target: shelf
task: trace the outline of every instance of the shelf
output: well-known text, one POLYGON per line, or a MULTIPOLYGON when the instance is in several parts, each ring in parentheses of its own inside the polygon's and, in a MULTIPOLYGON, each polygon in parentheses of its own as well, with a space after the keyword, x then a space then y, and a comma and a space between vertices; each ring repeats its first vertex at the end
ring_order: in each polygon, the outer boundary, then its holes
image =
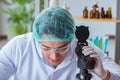
POLYGON ((74 16, 74 19, 77 21, 82 21, 95 22, 115 22, 120 23, 120 20, 114 19, 116 18, 109 19, 107 18, 103 19, 99 18, 101 19, 93 19, 87 18, 83 18, 79 16, 74 16))
POLYGON ((108 36, 110 38, 108 39, 115 40, 115 35, 112 35, 108 34, 104 36, 108 36))
POLYGON ((2 41, 7 40, 7 35, 0 35, 0 41, 2 41))

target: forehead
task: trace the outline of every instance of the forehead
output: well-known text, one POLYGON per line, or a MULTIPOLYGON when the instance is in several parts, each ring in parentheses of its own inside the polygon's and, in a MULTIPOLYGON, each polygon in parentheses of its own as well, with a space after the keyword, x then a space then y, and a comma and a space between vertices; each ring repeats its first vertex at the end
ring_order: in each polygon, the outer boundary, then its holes
POLYGON ((57 48, 65 45, 69 43, 67 42, 41 42, 41 44, 47 47, 53 48, 57 48))

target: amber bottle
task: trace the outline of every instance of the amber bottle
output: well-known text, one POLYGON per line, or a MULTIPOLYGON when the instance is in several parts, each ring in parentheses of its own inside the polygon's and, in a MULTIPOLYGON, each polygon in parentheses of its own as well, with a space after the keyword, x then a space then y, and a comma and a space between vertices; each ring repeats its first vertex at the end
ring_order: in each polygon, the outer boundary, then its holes
POLYGON ((111 12, 112 10, 110 6, 108 9, 108 18, 112 18, 112 13, 111 12))
POLYGON ((90 12, 90 18, 94 18, 94 14, 92 9, 90 12))
POLYGON ((100 18, 100 13, 98 8, 97 7, 95 14, 95 18, 98 19, 100 18))
POLYGON ((103 6, 101 9, 101 18, 105 18, 105 12, 103 6))
POLYGON ((105 18, 109 18, 108 10, 107 12, 106 10, 105 18))
POLYGON ((85 9, 83 11, 83 18, 88 18, 88 11, 86 6, 85 9))

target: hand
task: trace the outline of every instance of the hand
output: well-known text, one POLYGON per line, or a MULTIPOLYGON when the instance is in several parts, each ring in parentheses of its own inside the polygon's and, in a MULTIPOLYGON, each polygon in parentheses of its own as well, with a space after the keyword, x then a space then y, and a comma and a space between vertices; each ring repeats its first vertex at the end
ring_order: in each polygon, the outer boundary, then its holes
POLYGON ((102 63, 102 62, 99 56, 94 49, 90 46, 84 46, 82 49, 84 50, 82 52, 85 56, 90 55, 90 57, 92 57, 96 59, 96 61, 95 66, 93 70, 90 71, 92 71, 96 74, 102 79, 104 79, 107 73, 107 70, 104 69, 102 63))

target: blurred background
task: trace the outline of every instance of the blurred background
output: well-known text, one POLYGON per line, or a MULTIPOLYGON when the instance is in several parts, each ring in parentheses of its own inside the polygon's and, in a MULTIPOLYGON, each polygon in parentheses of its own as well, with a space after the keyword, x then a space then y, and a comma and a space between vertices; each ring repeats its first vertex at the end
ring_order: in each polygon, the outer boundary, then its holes
MULTIPOLYGON (((32 26, 35 16, 35 0, 0 0, 0 48, 4 47, 2 46, 4 45, 12 38, 15 36, 23 34, 29 32, 31 32, 32 26)), ((39 6, 41 10, 44 8, 44 0, 40 0, 40 4, 42 5, 39 6)))
MULTIPOLYGON (((50 0, 0 0, 0 48, 2 48, 9 40, 15 36, 19 35, 29 32, 33 31, 32 30, 32 25, 35 17, 39 14, 41 10, 50 6, 50 0)), ((75 20, 76 25, 82 25, 89 26, 90 34, 90 40, 95 44, 102 49, 103 49, 104 52, 108 52, 110 57, 114 60, 115 60, 115 55, 116 57, 115 51, 116 37, 115 39, 116 31, 116 22, 107 22, 101 21, 103 22, 95 21, 97 22, 87 21, 81 21, 75 20), (101 48, 101 46, 103 46, 106 48, 101 48), (97 41, 97 45, 96 43, 97 41)), ((113 1, 105 0, 93 0, 95 1, 87 0, 54 0, 52 1, 56 1, 60 4, 58 6, 62 7, 66 9, 74 16, 83 16, 83 11, 86 6, 88 10, 88 11, 92 10, 92 6, 97 3, 97 4, 99 7, 99 11, 101 10, 101 6, 102 8, 103 6, 106 11, 110 6, 112 11, 112 16, 113 18, 117 18, 117 0, 111 0, 113 1)))

